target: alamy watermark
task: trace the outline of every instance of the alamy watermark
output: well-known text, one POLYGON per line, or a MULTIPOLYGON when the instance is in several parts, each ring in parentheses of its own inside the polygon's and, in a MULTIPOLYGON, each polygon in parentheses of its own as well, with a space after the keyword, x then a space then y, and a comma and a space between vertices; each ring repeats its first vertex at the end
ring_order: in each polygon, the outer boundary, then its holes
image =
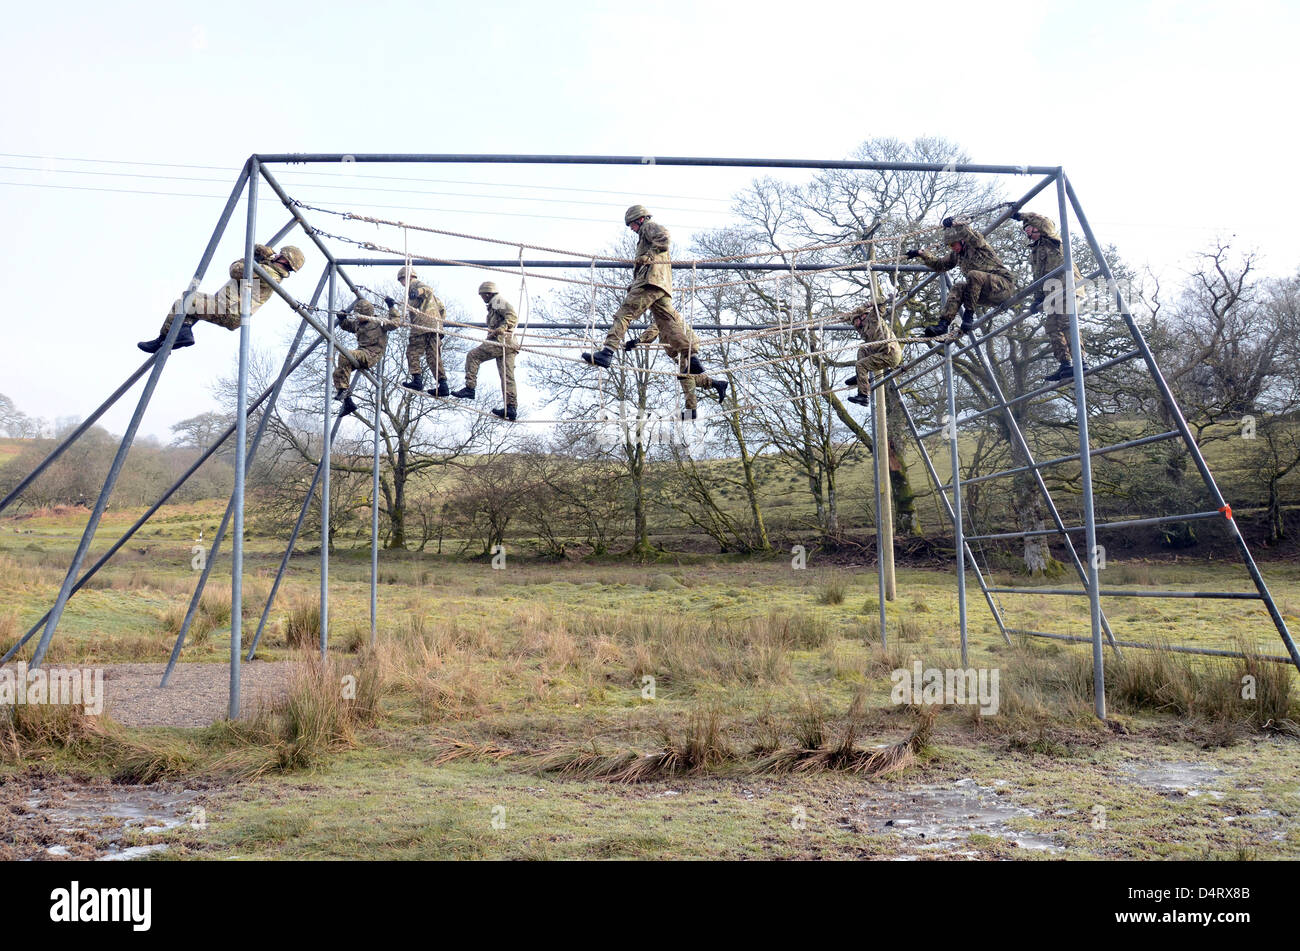
POLYGON ((895 669, 891 674, 892 683, 891 700, 894 704, 934 705, 977 705, 983 715, 995 715, 1000 707, 1000 668, 924 668, 921 661, 915 661, 911 670, 904 668, 895 669))
POLYGON ((0 708, 21 705, 44 705, 81 706, 86 715, 98 716, 103 712, 104 702, 103 685, 104 673, 102 668, 60 668, 28 670, 26 662, 19 662, 16 666, 0 669, 0 708))

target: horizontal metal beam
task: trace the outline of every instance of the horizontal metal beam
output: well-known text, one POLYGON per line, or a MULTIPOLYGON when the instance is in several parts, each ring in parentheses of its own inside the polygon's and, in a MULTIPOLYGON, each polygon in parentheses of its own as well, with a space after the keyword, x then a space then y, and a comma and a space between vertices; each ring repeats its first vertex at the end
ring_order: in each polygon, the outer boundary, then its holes
MULTIPOLYGON (((1291 658, 1273 655, 1249 654, 1243 652, 1205 648, 1198 648, 1127 641, 1116 641, 1120 646, 1151 650, 1212 656, 1257 659, 1263 661, 1288 664, 1292 663, 1291 658)), ((1025 636, 1046 638, 1065 641, 1091 644, 1093 639, 1089 637, 1067 635, 1023 629, 1008 629, 1008 633, 1025 636)))
MULTIPOLYGON (((754 271, 825 271, 832 266, 839 272, 929 272, 929 268, 917 265, 851 264, 840 266, 830 262, 794 264, 793 269, 789 264, 744 262, 705 262, 694 264, 689 261, 671 261, 672 265, 680 269, 754 271)), ((430 267, 445 267, 544 268, 590 269, 593 264, 591 260, 568 259, 564 260, 466 259, 455 262, 431 259, 412 254, 411 263, 430 267)), ((405 266, 405 258, 389 258, 341 257, 335 262, 342 266, 405 266)), ((627 262, 597 259, 594 263, 596 268, 631 269, 634 265, 627 262)))
MULTIPOLYGON (((1076 461, 1081 457, 1078 452, 1033 464, 1021 466, 971 478, 962 480, 962 486, 981 483, 998 478, 1030 471, 1038 470, 1071 461, 1076 461)), ((1181 436, 1176 429, 1166 432, 1089 450, 1091 456, 1103 455, 1149 444, 1181 436)), ((942 487, 946 492, 950 487, 946 485, 942 487)))
POLYGON ((448 164, 694 166, 717 167, 831 169, 871 171, 937 172, 1014 175, 1057 175, 1062 169, 1058 166, 907 162, 885 162, 840 160, 706 157, 623 155, 506 154, 480 153, 274 153, 253 155, 261 164, 448 164))
MULTIPOLYGON (((1224 517, 1224 513, 1216 510, 1195 513, 1148 518, 1096 523, 1095 529, 1122 529, 1171 523, 1224 517)), ((1061 534, 1059 529, 1050 529, 968 536, 968 540, 1002 540, 1054 535, 1061 534)), ((1067 526, 1064 532, 1082 532, 1086 530, 1086 526, 1067 526)))
MULTIPOLYGON (((1256 592, 1197 592, 1150 590, 1123 590, 1102 588, 1100 592, 1102 597, 1125 597, 1148 598, 1244 600, 1260 600, 1261 596, 1256 592)), ((1089 591, 1082 589, 1057 589, 1026 586, 1022 587, 989 587, 990 592, 1017 594, 1035 594, 1065 596, 1089 596, 1089 591)))

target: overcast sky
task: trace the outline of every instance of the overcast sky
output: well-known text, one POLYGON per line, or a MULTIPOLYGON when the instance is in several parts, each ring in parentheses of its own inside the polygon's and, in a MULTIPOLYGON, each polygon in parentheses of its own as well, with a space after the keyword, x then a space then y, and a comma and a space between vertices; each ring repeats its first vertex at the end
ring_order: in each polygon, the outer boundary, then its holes
MULTIPOLYGON (((1287 219, 1297 211, 1292 67, 1300 7, 1283 3, 773 3, 662 5, 555 2, 249 4, 69 3, 8 7, 0 47, 6 103, 0 133, 0 272, 10 290, 9 349, 0 387, 28 415, 55 418, 89 413, 143 358, 134 341, 151 337, 195 267, 238 168, 251 152, 472 152, 844 158, 867 137, 939 135, 961 144, 976 162, 1065 166, 1102 242, 1115 242, 1130 261, 1172 280, 1216 234, 1261 251, 1266 272, 1290 275, 1300 263, 1300 232, 1287 219)), ((283 168, 276 174, 302 200, 517 241, 599 252, 621 237, 623 207, 642 200, 683 244, 692 230, 724 223, 729 197, 758 172, 654 167, 586 168, 445 165, 283 168)), ((214 407, 210 383, 235 365, 238 334, 200 324, 197 345, 171 360, 142 431, 168 438, 171 423, 214 407)), ((437 273, 435 283, 447 303, 478 315, 477 273, 437 273)), ((255 346, 274 347, 293 321, 285 305, 273 300, 254 319, 255 346)), ((242 216, 214 259, 204 289, 215 289, 242 248, 242 216)), ((306 297, 323 261, 298 234, 310 258, 293 289, 306 297)), ((263 239, 289 218, 277 201, 260 204, 263 239)), ((105 422, 120 433, 135 401, 129 397, 105 422)), ((449 245, 422 235, 412 250, 448 255, 449 245)), ((345 233, 393 242, 401 233, 352 229, 345 233)), ((1046 195, 1030 206, 1056 217, 1046 195)), ((364 283, 391 276, 357 273, 364 283)))

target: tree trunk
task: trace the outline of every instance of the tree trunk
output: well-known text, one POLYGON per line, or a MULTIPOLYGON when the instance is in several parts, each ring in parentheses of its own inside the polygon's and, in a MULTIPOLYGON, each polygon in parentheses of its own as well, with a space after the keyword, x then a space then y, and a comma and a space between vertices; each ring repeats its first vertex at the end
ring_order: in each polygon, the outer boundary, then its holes
POLYGON ((403 444, 398 450, 396 464, 393 468, 393 497, 389 512, 391 527, 391 535, 388 546, 392 549, 406 549, 405 516, 405 490, 407 475, 407 453, 403 444))
POLYGON ((896 535, 920 537, 922 528, 916 506, 916 494, 910 479, 910 473, 904 450, 908 443, 908 436, 904 422, 902 408, 892 391, 887 393, 886 419, 889 433, 888 445, 889 473, 893 497, 896 535))

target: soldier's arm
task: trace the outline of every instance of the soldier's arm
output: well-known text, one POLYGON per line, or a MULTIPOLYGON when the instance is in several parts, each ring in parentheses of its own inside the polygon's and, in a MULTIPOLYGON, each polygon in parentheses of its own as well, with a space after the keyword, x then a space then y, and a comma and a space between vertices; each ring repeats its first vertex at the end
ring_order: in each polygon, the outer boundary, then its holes
POLYGON ((510 334, 517 328, 518 316, 513 307, 508 302, 494 307, 494 310, 503 318, 503 322, 497 329, 497 335, 502 336, 510 334))
POLYGON ((924 249, 919 250, 918 257, 924 264, 932 270, 940 272, 949 270, 956 266, 956 253, 950 250, 946 255, 939 257, 924 249))
POLYGON ((668 229, 651 221, 646 221, 642 226, 638 235, 649 242, 655 251, 664 252, 670 250, 671 238, 668 229))
POLYGON ((338 318, 337 325, 340 329, 350 333, 357 333, 358 329, 358 321, 353 315, 345 315, 338 318))

